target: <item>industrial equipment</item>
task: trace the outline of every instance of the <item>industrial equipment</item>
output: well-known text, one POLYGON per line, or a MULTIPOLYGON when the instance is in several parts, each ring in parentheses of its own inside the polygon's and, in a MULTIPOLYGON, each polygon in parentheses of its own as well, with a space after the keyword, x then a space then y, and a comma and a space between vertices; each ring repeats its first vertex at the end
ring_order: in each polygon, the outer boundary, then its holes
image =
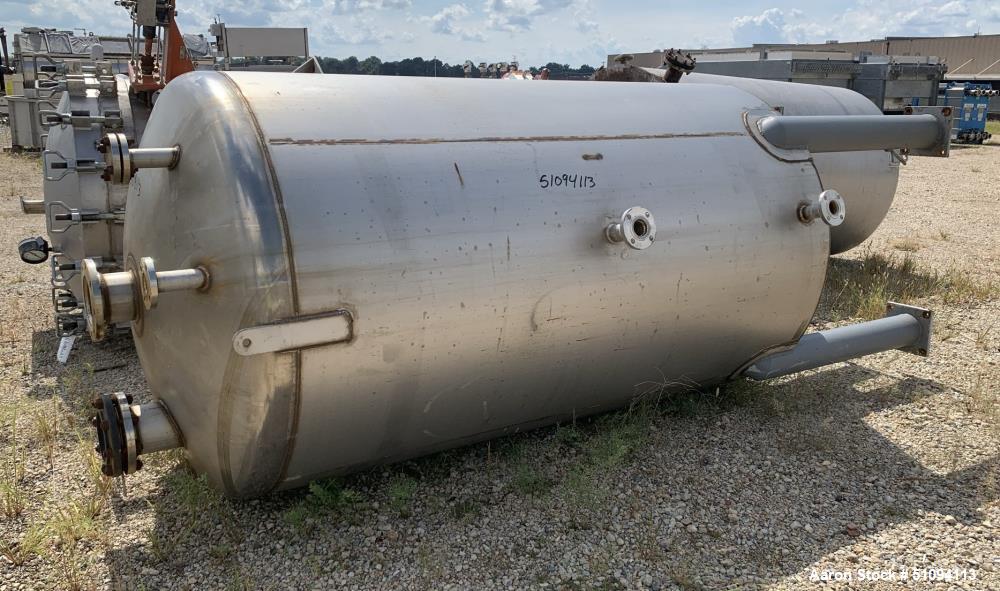
MULTIPOLYGON (((173 6, 161 0, 120 1, 133 17, 133 34, 125 45, 130 53, 118 56, 117 64, 107 59, 98 37, 90 37, 89 58, 58 60, 48 53, 32 52, 34 61, 43 56, 51 65, 24 69, 35 73, 32 83, 36 97, 7 97, 12 116, 12 136, 17 127, 39 129, 39 144, 44 137, 42 158, 44 201, 22 200, 22 211, 45 215, 48 238, 36 237, 24 239, 18 247, 22 261, 36 265, 49 260, 52 274, 52 298, 59 335, 68 338, 86 331, 82 310, 81 283, 82 260, 90 259, 104 271, 123 270, 122 237, 127 187, 112 183, 102 153, 109 148, 100 141, 109 135, 134 144, 139 140, 155 96, 172 78, 194 69, 174 20, 173 6), (28 115, 24 126, 14 125, 14 118, 23 110, 28 115), (116 74, 116 69, 124 69, 128 74, 116 74), (141 37, 142 43, 131 43, 141 37)), ((21 63, 27 63, 24 43, 43 43, 50 54, 57 40, 70 48, 76 46, 70 36, 40 29, 22 37, 21 63)))
POLYGON ((12 94, 13 88, 11 84, 10 92, 8 92, 8 82, 15 70, 11 67, 8 51, 6 32, 4 28, 0 26, 0 97, 8 94, 12 94))
POLYGON ((327 75, 287 84, 285 74, 197 72, 176 79, 163 90, 138 148, 109 136, 107 156, 112 176, 129 182, 122 271, 105 271, 91 259, 83 262, 85 314, 93 338, 116 323, 129 322, 154 401, 140 405, 126 393, 105 394, 95 401, 99 450, 106 475, 136 472, 145 454, 183 446, 193 467, 231 497, 249 496, 621 406, 649 391, 709 387, 742 375, 762 379, 895 347, 925 356, 929 350, 930 311, 892 304, 884 319, 804 336, 822 289, 834 229, 862 217, 855 231, 876 227, 885 211, 852 202, 839 185, 884 205, 895 190, 898 151, 946 155, 950 123, 943 108, 913 109, 910 115, 884 117, 867 99, 847 90, 751 80, 751 91, 705 78, 682 84, 556 83, 511 85, 482 80, 327 75), (482 119, 482 111, 522 112, 523 118, 482 119))
MULTIPOLYGON (((948 68, 933 57, 872 55, 865 53, 859 55, 838 51, 811 51, 780 48, 746 51, 691 51, 686 54, 687 58, 697 62, 699 73, 756 79, 802 83, 851 89, 865 96, 885 113, 901 113, 906 106, 915 104, 930 106, 937 104, 937 89, 948 68)), ((633 66, 649 65, 649 59, 658 58, 663 60, 653 68, 664 68, 679 50, 672 50, 642 55, 642 60, 637 61, 634 54, 613 55, 608 57, 608 71, 614 73, 614 64, 626 55, 633 66)))
MULTIPOLYGON (((215 58, 202 36, 182 35, 176 25, 174 5, 166 0, 123 0, 118 3, 130 12, 134 33, 120 42, 115 38, 92 36, 79 37, 47 29, 27 29, 15 39, 23 69, 19 75, 28 85, 23 95, 6 97, 11 110, 11 131, 16 146, 23 134, 30 137, 30 146, 44 146, 42 157, 44 200, 21 199, 23 212, 45 215, 47 237, 29 237, 22 241, 18 248, 21 259, 28 264, 51 263, 52 297, 58 335, 69 340, 88 331, 82 311, 82 264, 87 258, 105 272, 125 270, 122 242, 128 184, 134 169, 123 169, 124 161, 114 158, 130 147, 138 145, 153 103, 161 90, 174 79, 199 67, 215 67, 215 58)), ((265 51, 304 48, 305 29, 294 29, 292 44, 279 45, 288 39, 287 30, 228 29, 217 23, 224 39, 239 44, 241 56, 247 48, 265 51)), ((319 63, 310 58, 294 71, 322 73, 319 63)), ((132 150, 136 166, 148 166, 140 151, 132 150)), ((118 332, 128 331, 128 323, 122 324, 118 332)))
POLYGON ((879 55, 863 53, 858 57, 861 67, 861 71, 852 82, 851 88, 867 97, 885 113, 898 113, 903 111, 906 106, 917 104, 927 106, 937 105, 938 85, 944 78, 949 68, 936 57, 918 56, 879 55))
MULTIPOLYGON (((595 80, 664 83, 670 80, 687 83, 733 86, 750 93, 769 105, 772 110, 788 115, 871 115, 880 112, 856 93, 846 93, 829 85, 813 84, 808 85, 730 76, 691 73, 695 66, 693 58, 686 56, 692 63, 680 72, 676 66, 675 49, 664 53, 663 63, 659 68, 637 67, 629 55, 617 57, 609 68, 602 67, 595 75, 595 80)), ((896 188, 899 164, 905 161, 908 152, 906 148, 889 152, 875 151, 865 155, 812 151, 812 163, 825 186, 835 186, 856 215, 852 215, 845 223, 831 229, 831 255, 844 252, 863 242, 876 228, 890 208, 896 188)), ((939 151, 930 155, 947 156, 948 146, 939 151)))
POLYGON ((952 140, 958 143, 968 143, 981 144, 985 141, 989 140, 992 136, 986 129, 991 98, 1000 96, 1000 91, 994 90, 989 83, 960 83, 950 82, 941 86, 941 102, 952 107, 955 113, 952 140))

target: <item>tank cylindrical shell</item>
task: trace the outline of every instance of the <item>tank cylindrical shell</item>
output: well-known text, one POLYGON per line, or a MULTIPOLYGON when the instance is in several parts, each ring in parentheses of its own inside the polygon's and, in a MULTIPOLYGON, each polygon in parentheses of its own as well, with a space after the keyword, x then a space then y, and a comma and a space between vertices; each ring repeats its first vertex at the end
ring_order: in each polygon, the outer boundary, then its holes
POLYGON ((805 329, 819 297, 829 252, 830 228, 798 221, 797 208, 823 191, 815 169, 807 162, 786 162, 772 156, 747 133, 743 112, 769 108, 759 97, 729 86, 527 82, 247 73, 191 73, 172 81, 161 95, 143 138, 142 147, 181 146, 176 168, 139 170, 129 194, 125 244, 129 258, 153 257, 158 271, 204 267, 211 277, 208 290, 165 293, 134 325, 137 348, 152 390, 177 422, 194 466, 233 496, 250 496, 332 475, 620 406, 642 393, 720 383, 764 349, 795 340, 805 329), (255 355, 234 350, 236 331, 335 313, 350 315, 352 338, 343 342, 255 355), (631 207, 645 208, 655 217, 656 241, 643 251, 607 242, 604 229, 631 207))

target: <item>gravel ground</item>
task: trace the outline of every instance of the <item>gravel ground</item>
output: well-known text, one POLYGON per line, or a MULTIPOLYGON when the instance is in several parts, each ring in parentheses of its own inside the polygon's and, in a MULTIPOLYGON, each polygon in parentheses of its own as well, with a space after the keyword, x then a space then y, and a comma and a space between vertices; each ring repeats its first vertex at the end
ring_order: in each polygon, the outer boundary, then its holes
MULTIPOLYGON (((434 588, 675 589, 761 588, 766 589, 1000 589, 1000 424, 997 412, 1000 351, 1000 302, 994 294, 969 303, 949 305, 945 292, 917 301, 935 308, 937 331, 930 359, 890 352, 761 385, 740 384, 718 393, 674 398, 661 405, 478 445, 251 502, 225 502, 186 471, 179 455, 160 457, 126 483, 109 486, 93 475, 85 402, 97 392, 122 390, 150 397, 137 358, 127 340, 78 345, 66 367, 53 361, 58 343, 51 325, 47 266, 24 266, 13 256, 18 239, 44 230, 42 218, 20 214, 16 195, 41 196, 38 159, 1 154, 0 159, 0 289, 2 293, 0 396, 2 487, 0 590, 57 588, 190 589, 434 588), (951 581, 927 582, 931 568, 953 576, 951 581), (868 574, 896 579, 861 581, 868 574), (840 576, 853 581, 815 581, 840 576)), ((870 243, 845 255, 843 264, 877 253, 911 257, 926 271, 966 273, 984 283, 1000 277, 1000 145, 955 149, 950 160, 914 158, 904 169, 895 205, 870 243)), ((823 327, 832 314, 821 306, 815 325, 823 327)))

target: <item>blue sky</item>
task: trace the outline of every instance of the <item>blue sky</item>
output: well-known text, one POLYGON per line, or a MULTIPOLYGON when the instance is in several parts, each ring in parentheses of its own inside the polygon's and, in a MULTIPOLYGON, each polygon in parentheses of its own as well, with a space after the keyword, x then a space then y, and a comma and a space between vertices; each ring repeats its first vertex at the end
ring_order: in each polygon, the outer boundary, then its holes
MULTIPOLYGON (((305 26, 310 28, 310 43, 314 54, 335 57, 378 55, 384 59, 434 55, 447 62, 507 61, 516 56, 523 65, 551 62, 601 64, 608 53, 649 50, 666 47, 723 47, 761 42, 821 42, 829 39, 864 40, 891 35, 917 35, 1000 34, 1000 0, 851 0, 811 2, 754 1, 686 2, 641 0, 627 3, 595 0, 479 0, 462 2, 427 0, 251 0, 239 3, 210 0, 177 0, 183 32, 204 33, 216 14, 231 26, 305 26)), ((26 25, 85 29, 121 35, 129 30, 128 14, 111 0, 0 0, 3 24, 10 32, 26 25)))

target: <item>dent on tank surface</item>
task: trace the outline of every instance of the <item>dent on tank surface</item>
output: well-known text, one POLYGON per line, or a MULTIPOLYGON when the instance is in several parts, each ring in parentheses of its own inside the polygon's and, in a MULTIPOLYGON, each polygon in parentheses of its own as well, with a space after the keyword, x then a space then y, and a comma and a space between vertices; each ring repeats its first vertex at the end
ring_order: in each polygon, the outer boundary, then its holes
POLYGON ((850 246, 879 224, 895 189, 896 163, 887 151, 940 152, 948 137, 948 118, 932 109, 890 119, 810 87, 745 87, 702 79, 696 84, 526 83, 327 75, 285 85, 281 74, 196 72, 179 77, 162 92, 139 146, 114 143, 121 178, 129 183, 124 242, 128 268, 110 273, 88 263, 83 274, 87 323, 94 339, 110 324, 130 322, 143 369, 157 402, 134 406, 125 394, 102 397, 97 424, 106 474, 121 475, 140 469, 142 454, 183 445, 193 466, 231 497, 250 497, 278 489, 629 404, 642 382, 657 381, 707 388, 738 376, 765 379, 890 348, 927 355, 931 312, 894 303, 885 319, 803 336, 820 296, 830 250, 850 246), (483 108, 523 113, 526 117, 483 121, 483 108))

